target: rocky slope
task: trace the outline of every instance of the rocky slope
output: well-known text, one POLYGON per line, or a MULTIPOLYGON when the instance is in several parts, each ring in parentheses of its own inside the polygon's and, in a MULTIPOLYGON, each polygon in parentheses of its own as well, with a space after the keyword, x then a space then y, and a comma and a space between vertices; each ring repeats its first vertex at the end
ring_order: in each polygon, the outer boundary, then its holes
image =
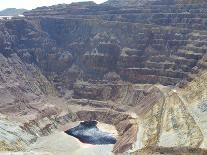
MULTIPOLYGON (((103 79, 104 75, 110 72, 115 72, 121 76, 121 79, 136 83, 151 83, 149 84, 160 83, 166 85, 175 85, 182 80, 191 80, 194 73, 198 71, 200 67, 199 62, 205 54, 205 26, 205 12, 199 12, 204 8, 206 4, 199 3, 193 4, 184 4, 180 6, 176 3, 166 6, 165 2, 156 1, 151 4, 140 7, 138 6, 114 7, 107 4, 97 5, 93 3, 76 4, 70 5, 61 5, 56 7, 40 8, 24 14, 28 20, 35 18, 42 29, 50 35, 50 38, 54 40, 60 48, 66 49, 73 55, 73 61, 72 68, 77 67, 82 73, 83 79, 103 79)), ((67 73, 73 71, 71 68, 67 73)))
MULTIPOLYGON (((92 2, 76 3, 39 8, 24 13, 25 17, 0 21, 0 110, 2 123, 0 127, 0 150, 5 151, 32 151, 37 145, 40 152, 58 152, 56 143, 51 143, 54 147, 46 145, 48 141, 59 138, 59 143, 64 143, 59 136, 69 141, 62 133, 69 128, 72 122, 96 120, 100 122, 113 125, 119 134, 117 142, 110 151, 114 153, 141 153, 155 153, 172 154, 173 150, 178 154, 194 153, 203 154, 207 148, 206 113, 206 52, 207 48, 206 9, 207 3, 203 1, 189 2, 184 1, 154 0, 121 1, 109 0, 108 2, 98 5, 92 2), (16 130, 10 130, 10 126, 16 130)), ((67 147, 62 150, 70 151, 68 145, 61 145, 67 147)))

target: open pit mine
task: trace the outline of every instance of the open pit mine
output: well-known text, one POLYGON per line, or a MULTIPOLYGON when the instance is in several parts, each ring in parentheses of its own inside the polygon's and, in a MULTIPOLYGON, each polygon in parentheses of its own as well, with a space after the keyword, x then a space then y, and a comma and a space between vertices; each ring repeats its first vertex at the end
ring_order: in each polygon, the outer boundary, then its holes
POLYGON ((110 0, 99 5, 93 2, 85 2, 55 5, 48 7, 40 7, 24 13, 24 17, 16 17, 0 20, 0 149, 2 153, 33 155, 151 155, 207 155, 207 23, 207 2, 203 0, 110 0))

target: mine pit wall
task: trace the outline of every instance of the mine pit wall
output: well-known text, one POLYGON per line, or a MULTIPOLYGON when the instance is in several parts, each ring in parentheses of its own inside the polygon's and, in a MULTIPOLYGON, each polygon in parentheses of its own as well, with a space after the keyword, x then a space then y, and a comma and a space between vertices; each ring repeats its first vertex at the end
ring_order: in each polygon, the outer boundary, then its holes
MULTIPOLYGON (((115 72, 119 74, 123 80, 137 83, 160 83, 164 85, 175 85, 182 79, 192 80, 191 76, 192 70, 196 75, 200 68, 206 68, 206 34, 202 19, 198 25, 190 25, 187 21, 193 22, 195 19, 190 20, 190 15, 178 15, 177 20, 185 21, 185 23, 178 25, 174 25, 173 20, 168 23, 163 22, 168 15, 164 14, 162 19, 155 21, 157 26, 144 23, 135 23, 140 19, 136 19, 134 22, 124 20, 120 21, 114 17, 110 22, 106 20, 110 15, 94 19, 70 18, 65 19, 62 17, 48 17, 38 18, 34 17, 1 21, 0 26, 0 57, 3 70, 0 71, 1 79, 0 91, 4 94, 11 95, 7 98, 15 100, 11 101, 0 96, 2 104, 0 111, 13 113, 13 106, 20 107, 14 111, 18 111, 24 109, 25 114, 33 107, 28 104, 32 100, 31 93, 34 93, 38 97, 50 94, 57 95, 53 84, 59 89, 75 89, 76 97, 92 99, 95 106, 104 102, 95 102, 94 100, 111 100, 117 104, 131 106, 131 110, 137 114, 139 123, 133 123, 134 119, 130 116, 119 112, 93 111, 81 111, 76 114, 70 115, 66 114, 59 116, 59 113, 54 113, 48 114, 43 111, 44 116, 39 117, 44 119, 33 120, 21 126, 21 130, 25 131, 35 139, 36 137, 50 134, 60 124, 64 124, 71 120, 96 120, 106 123, 115 125, 120 134, 120 138, 114 148, 114 152, 123 152, 132 148, 132 144, 137 141, 141 141, 136 148, 142 148, 146 146, 161 146, 165 147, 176 146, 195 148, 203 147, 206 148, 207 143, 205 135, 207 135, 205 122, 206 108, 205 74, 188 85, 178 92, 168 91, 166 92, 161 89, 153 89, 148 87, 146 90, 136 90, 131 86, 121 86, 117 88, 112 88, 116 85, 108 85, 109 89, 116 90, 116 96, 105 93, 104 84, 97 88, 97 82, 93 85, 89 84, 82 84, 78 85, 74 84, 78 78, 79 81, 91 79, 102 80, 105 74, 109 72, 115 72), (112 60, 113 67, 107 63, 109 59, 112 60), (101 40, 104 44, 98 44, 101 40), (11 72, 14 67, 15 73, 11 72), (194 28, 201 31, 192 30, 194 28), (114 57, 115 53, 119 57, 114 57), (16 105, 16 101, 21 104, 16 105), (98 61, 103 60, 102 64, 98 61), (10 105, 5 108, 4 105, 10 105), (88 90, 91 90, 88 95, 88 90)), ((202 6, 195 5, 193 11, 202 6)), ((3 148, 7 148, 7 144, 2 143, 3 148)), ((174 6, 170 9, 174 10, 174 6)), ((170 11, 163 9, 163 11, 170 11)))
POLYGON ((203 141, 200 147, 202 148, 206 148, 207 146, 207 141, 206 132, 207 134, 206 127, 205 119, 206 111, 206 97, 207 99, 206 90, 206 79, 207 75, 205 71, 204 72, 192 82, 183 89, 181 89, 179 90, 180 96, 189 112, 193 117, 198 125, 202 133, 203 137, 203 141))
MULTIPOLYGON (((179 49, 184 47, 188 48, 188 44, 196 44, 196 41, 191 40, 193 34, 191 30, 185 29, 181 29, 160 27, 137 24, 131 24, 120 22, 115 22, 92 20, 66 19, 59 19, 47 18, 41 21, 42 29, 48 33, 52 39, 56 41, 58 46, 67 49, 73 53, 80 53, 77 48, 75 49, 71 47, 79 38, 83 43, 88 45, 83 53, 77 56, 79 61, 77 65, 84 72, 83 76, 87 81, 87 77, 102 79, 103 75, 110 71, 114 71, 121 75, 121 78, 127 81, 142 83, 161 83, 165 85, 176 85, 181 79, 188 79, 188 77, 191 73, 191 69, 196 66, 198 61, 202 58, 202 54, 198 56, 193 54, 189 55, 182 54, 179 49), (118 45, 121 49, 127 47, 127 48, 143 50, 141 51, 142 56, 138 53, 131 55, 123 55, 121 50, 118 57, 117 62, 110 61, 110 63, 116 64, 112 70, 111 69, 106 61, 100 64, 99 59, 105 60, 103 59, 109 60, 113 56, 107 54, 108 50, 113 51, 113 42, 111 45, 111 49, 104 47, 106 53, 100 53, 94 54, 93 51, 95 47, 89 38, 92 38, 98 34, 102 34, 103 33, 109 34, 117 39, 118 45), (140 37, 144 32, 145 39, 140 37), (179 39, 177 34, 183 35, 179 39), (61 38, 59 38, 59 34, 63 34, 61 38), (107 28, 112 27, 113 31, 107 28), (160 63, 160 66, 153 64, 160 63), (184 37, 183 41, 179 40, 184 37), (56 32, 56 30, 60 30, 60 32, 56 32), (88 51, 90 53, 83 54, 88 51)), ((81 49, 83 45, 75 45, 81 49)))
POLYGON ((20 126, 23 130, 37 137, 37 138, 42 136, 46 136, 50 134, 56 129, 63 125, 75 120, 76 120, 76 118, 75 114, 71 113, 69 113, 61 116, 55 115, 49 115, 38 120, 31 120, 28 122, 27 122, 20 126))
MULTIPOLYGON (((53 81, 58 89, 64 86, 72 90, 74 81, 78 79, 87 81, 90 79, 102 80, 104 75, 109 72, 115 72, 119 74, 123 80, 135 83, 149 83, 153 84, 160 83, 164 85, 175 85, 181 81, 185 83, 192 80, 197 72, 205 65, 201 65, 199 61, 202 59, 207 50, 205 46, 206 42, 206 3, 202 1, 191 1, 187 3, 186 1, 150 1, 146 4, 140 1, 133 2, 134 5, 127 1, 126 2, 110 1, 101 5, 77 3, 74 5, 60 5, 53 7, 38 8, 25 13, 27 22, 33 23, 32 25, 41 36, 37 40, 44 42, 44 51, 35 52, 38 59, 38 64, 50 81, 53 81), (45 50, 47 54, 42 54, 45 50), (46 50, 55 48, 53 50, 46 50)), ((35 37, 38 33, 30 33, 30 37, 35 37)))
POLYGON ((201 129, 193 116, 186 106, 177 94, 174 92, 169 91, 169 92, 164 94, 166 95, 156 100, 149 109, 150 110, 145 112, 141 117, 139 121, 139 131, 142 133, 138 133, 138 138, 139 143, 137 143, 137 148, 141 149, 140 148, 152 146, 165 147, 180 147, 199 148, 203 142, 204 138, 201 129))
POLYGON ((205 33, 202 35, 197 35, 198 32, 187 29, 182 29, 170 27, 161 27, 149 25, 145 25, 136 23, 130 23, 115 21, 90 20, 44 17, 40 18, 34 17, 33 18, 15 19, 5 22, 1 25, 8 34, 1 34, 9 39, 2 45, 2 54, 8 53, 8 48, 11 53, 15 53, 20 57, 23 62, 37 65, 50 82, 54 84, 57 89, 61 92, 65 89, 73 89, 73 85, 76 80, 83 80, 88 81, 89 79, 98 80, 103 80, 104 75, 110 72, 115 72, 120 75, 122 80, 137 83, 152 83, 150 84, 160 83, 164 85, 176 85, 180 81, 186 79, 190 81, 192 76, 196 71, 191 74, 192 69, 197 70, 201 69, 202 64, 198 63, 203 57, 206 51, 203 46, 205 43, 205 33), (19 31, 21 26, 21 34, 19 31), (11 36, 14 38, 12 41, 11 36))
POLYGON ((132 84, 124 83, 120 81, 121 82, 113 83, 107 83, 99 84, 85 83, 79 82, 74 84, 74 93, 73 98, 76 99, 85 99, 103 101, 107 101, 109 100, 117 102, 122 102, 122 104, 126 104, 120 100, 125 99, 125 95, 127 95, 129 90, 130 92, 133 88, 132 84))

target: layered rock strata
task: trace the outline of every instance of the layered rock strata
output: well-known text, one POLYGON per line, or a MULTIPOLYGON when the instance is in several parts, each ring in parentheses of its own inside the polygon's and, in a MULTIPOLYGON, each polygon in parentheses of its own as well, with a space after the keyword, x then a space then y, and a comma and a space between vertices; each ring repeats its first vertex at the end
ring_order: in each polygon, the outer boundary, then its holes
POLYGON ((112 0, 100 5, 91 2, 77 3, 38 8, 26 13, 24 18, 16 18, 0 21, 0 111, 1 115, 0 136, 0 151, 30 151, 30 145, 38 139, 43 139, 55 131, 61 132, 73 122, 95 120, 105 123, 114 125, 119 133, 117 142, 113 147, 113 153, 136 152, 139 148, 143 154, 149 153, 153 154, 157 153, 172 154, 173 151, 179 154, 204 154, 207 147, 206 114, 206 57, 207 44, 206 17, 206 2, 202 0, 195 2, 161 0, 137 1, 119 1, 112 0))

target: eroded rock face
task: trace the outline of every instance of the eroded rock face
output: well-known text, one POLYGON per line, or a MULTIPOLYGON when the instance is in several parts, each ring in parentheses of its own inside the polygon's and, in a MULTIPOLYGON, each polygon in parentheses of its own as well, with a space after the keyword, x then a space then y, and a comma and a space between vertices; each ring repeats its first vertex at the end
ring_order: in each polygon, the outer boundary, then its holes
MULTIPOLYGON (((192 68, 197 66, 199 71, 200 66, 197 60, 201 60, 205 53, 205 29, 204 18, 201 12, 197 13, 196 19, 200 21, 195 21, 195 12, 206 5, 201 2, 195 4, 185 5, 175 1, 155 0, 147 3, 139 1, 124 1, 123 6, 120 6, 120 1, 114 8, 113 4, 117 1, 108 1, 107 3, 99 5, 93 4, 83 4, 79 3, 71 5, 60 5, 55 7, 45 8, 39 8, 25 14, 30 22, 35 17, 35 22, 41 30, 49 34, 48 38, 51 42, 56 43, 56 46, 66 51, 70 51, 72 55, 71 59, 73 64, 77 65, 82 73, 82 77, 86 80, 91 79, 102 80, 104 75, 110 72, 116 72, 123 80, 138 83, 152 83, 150 84, 160 83, 164 85, 175 85, 182 80, 188 80, 192 79, 192 68), (145 7, 139 7, 133 3, 140 3, 145 7), (202 30, 198 34, 195 29, 202 30), (174 14, 178 14, 176 18, 174 20, 174 14), (37 16, 41 16, 43 18, 36 19, 37 16), (183 6, 178 7, 178 3, 183 6), (104 11, 104 15, 99 15, 104 11), (40 12, 44 11, 44 15, 40 12), (62 11, 58 11, 60 8, 62 11), (132 3, 133 5, 127 4, 132 3)), ((62 71, 65 67, 64 74, 71 75, 68 69, 71 67, 68 61, 57 68, 62 71)), ((53 56, 58 57, 57 53, 53 56)), ((56 62, 53 58, 52 61, 56 62)), ((81 78, 79 76, 75 78, 81 78)))
POLYGON ((5 115, 1 115, 1 135, 0 133, 1 138, 0 147, 0 151, 16 151, 23 150, 27 145, 28 144, 35 141, 36 139, 36 137, 35 136, 30 134, 26 132, 20 128, 20 124, 15 122, 11 122, 11 121, 7 119, 5 115))
POLYGON ((25 145, 28 145, 40 137, 49 135, 55 130, 61 129, 74 121, 89 121, 94 120, 114 125, 119 133, 117 141, 113 148, 113 153, 120 153, 142 149, 148 153, 154 152, 172 154, 172 150, 176 152, 191 153, 191 149, 199 154, 205 153, 201 148, 207 148, 206 113, 206 60, 207 41, 206 24, 206 9, 207 3, 203 1, 184 1, 154 0, 144 1, 140 0, 122 1, 110 0, 107 2, 99 5, 92 2, 76 3, 69 5, 60 5, 49 7, 41 7, 25 13, 25 17, 0 21, 0 112, 9 118, 1 118, 3 131, 0 140, 1 150, 25 150, 25 145), (6 126, 15 127, 15 131, 11 130, 6 126), (20 137, 25 133, 25 139, 20 137))

